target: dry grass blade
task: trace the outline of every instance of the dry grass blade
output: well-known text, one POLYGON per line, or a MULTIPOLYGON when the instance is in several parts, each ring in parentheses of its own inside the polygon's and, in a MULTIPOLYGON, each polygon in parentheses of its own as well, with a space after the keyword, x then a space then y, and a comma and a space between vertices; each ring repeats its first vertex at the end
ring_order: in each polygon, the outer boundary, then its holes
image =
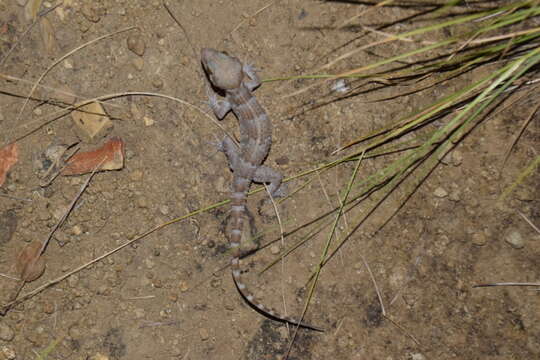
POLYGON ((506 151, 503 159, 502 168, 504 168, 512 150, 519 139, 529 124, 540 107, 540 103, 538 103, 531 111, 529 115, 525 120, 522 125, 520 129, 516 134, 509 145, 507 150, 506 151))
MULTIPOLYGON (((315 272, 301 316, 301 318, 304 318, 314 293, 321 271, 329 250, 332 241, 336 232, 337 226, 344 212, 345 204, 347 204, 348 197, 363 159, 361 155, 357 162, 357 164, 350 178, 345 194, 340 202, 340 206, 335 218, 333 225, 324 248, 322 252, 320 261, 315 272)), ((293 336, 291 340, 285 357, 287 358, 291 350, 300 327, 299 323, 295 328, 293 336)))
MULTIPOLYGON (((67 114, 71 111, 79 108, 94 102, 100 102, 126 96, 144 96, 159 97, 174 101, 193 109, 200 113, 208 119, 228 136, 238 145, 238 143, 235 138, 224 129, 223 125, 213 117, 199 107, 181 99, 168 95, 150 92, 123 92, 104 95, 94 98, 82 101, 74 105, 70 106, 56 112, 49 114, 19 127, 20 128, 26 129, 29 125, 47 118, 52 118, 51 120, 47 120, 38 125, 33 129, 18 136, 8 142, 9 143, 19 141, 45 126, 67 114)), ((16 131, 19 128, 15 128, 16 131)))

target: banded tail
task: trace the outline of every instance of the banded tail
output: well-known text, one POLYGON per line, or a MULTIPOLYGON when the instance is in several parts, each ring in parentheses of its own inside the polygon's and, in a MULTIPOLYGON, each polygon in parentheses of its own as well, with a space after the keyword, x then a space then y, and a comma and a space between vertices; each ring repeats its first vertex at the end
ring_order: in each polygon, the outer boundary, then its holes
MULTIPOLYGON (((233 223, 231 227, 230 242, 230 246, 233 251, 231 262, 232 276, 237 289, 246 303, 256 311, 268 318, 293 325, 317 331, 323 332, 324 330, 317 327, 287 316, 283 316, 273 309, 265 306, 249 291, 242 279, 240 264, 241 250, 240 246, 243 226, 244 212, 246 211, 247 195, 247 190, 245 191, 234 191, 231 198, 231 220, 233 223)), ((249 184, 243 184, 243 179, 239 179, 235 177, 235 190, 245 187, 249 188, 249 184)))

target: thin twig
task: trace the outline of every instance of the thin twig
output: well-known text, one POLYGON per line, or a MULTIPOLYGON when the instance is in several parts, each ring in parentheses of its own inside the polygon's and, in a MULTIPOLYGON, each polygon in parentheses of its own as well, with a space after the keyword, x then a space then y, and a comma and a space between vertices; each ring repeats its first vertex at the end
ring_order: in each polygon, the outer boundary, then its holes
POLYGON ((522 218, 538 233, 540 234, 540 229, 533 223, 532 222, 528 217, 518 210, 519 211, 517 211, 522 218))
MULTIPOLYGON (((264 182, 263 184, 268 194, 274 209, 280 230, 281 248, 285 249, 284 233, 283 226, 278 208, 276 203, 267 185, 264 182)), ((284 277, 285 279, 285 259, 283 251, 281 251, 281 283, 280 281, 282 299, 283 303, 284 315, 287 316, 287 308, 285 296, 284 277)), ((302 318, 298 320, 301 322, 303 320, 302 318)), ((287 328, 289 328, 288 323, 287 324, 287 328)))

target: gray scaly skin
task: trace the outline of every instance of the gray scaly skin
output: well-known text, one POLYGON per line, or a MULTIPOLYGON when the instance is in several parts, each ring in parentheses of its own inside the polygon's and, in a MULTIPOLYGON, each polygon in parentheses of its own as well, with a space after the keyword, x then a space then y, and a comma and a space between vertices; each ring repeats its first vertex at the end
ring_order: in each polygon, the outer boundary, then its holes
POLYGON ((253 308, 267 317, 276 320, 315 330, 320 329, 291 318, 280 315, 272 309, 265 306, 253 296, 241 279, 240 259, 242 252, 240 247, 247 196, 251 182, 270 183, 269 187, 270 193, 274 196, 278 195, 282 179, 282 174, 262 164, 270 151, 272 130, 271 122, 266 113, 251 92, 261 84, 260 80, 252 66, 242 63, 236 58, 212 49, 204 48, 201 53, 201 59, 203 67, 213 87, 223 91, 225 97, 220 99, 212 88, 208 87, 209 104, 218 119, 222 119, 231 109, 239 120, 240 138, 240 149, 228 136, 222 141, 221 148, 226 154, 230 167, 233 172, 233 180, 231 202, 231 219, 230 246, 233 252, 231 263, 232 273, 235 284, 242 297, 253 308))

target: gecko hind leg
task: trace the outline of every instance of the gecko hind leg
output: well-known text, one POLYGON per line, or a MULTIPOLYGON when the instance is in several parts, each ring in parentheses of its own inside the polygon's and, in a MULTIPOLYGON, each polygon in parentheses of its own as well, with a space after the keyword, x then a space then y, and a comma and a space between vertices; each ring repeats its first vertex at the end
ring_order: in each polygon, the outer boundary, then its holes
POLYGON ((269 191, 272 197, 283 197, 287 195, 286 186, 282 183, 283 175, 277 171, 265 165, 261 165, 261 166, 257 168, 253 181, 259 183, 269 183, 269 191))

